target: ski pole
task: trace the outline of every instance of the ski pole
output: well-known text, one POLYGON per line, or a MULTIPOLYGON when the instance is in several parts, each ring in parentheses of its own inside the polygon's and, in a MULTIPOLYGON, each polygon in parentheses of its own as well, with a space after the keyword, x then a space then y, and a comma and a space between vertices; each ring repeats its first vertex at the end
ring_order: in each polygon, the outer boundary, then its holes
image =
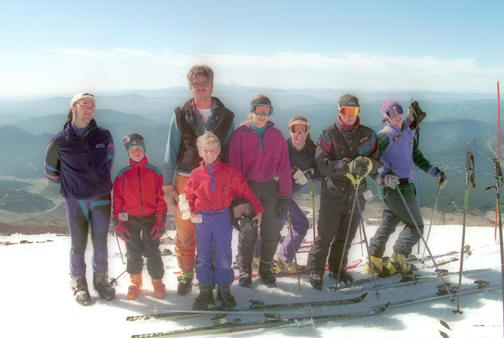
POLYGON ((315 210, 315 183, 313 179, 312 179, 311 185, 312 183, 312 192, 311 190, 312 198, 312 208, 313 230, 313 242, 315 241, 316 235, 316 224, 315 219, 316 221, 315 210))
MULTIPOLYGON (((430 233, 434 219, 435 212, 436 212, 440 194, 441 186, 441 184, 439 184, 437 188, 436 196, 435 201, 433 208, 431 219, 427 233, 426 240, 426 242, 428 242, 430 234, 430 233)), ((422 254, 422 259, 425 255, 425 247, 422 254)), ((418 246, 420 249, 420 242, 418 246)))
MULTIPOLYGON (((462 249, 463 251, 465 240, 465 236, 466 220, 468 205, 469 183, 470 181, 474 189, 476 186, 474 180, 474 157, 472 152, 466 152, 466 162, 465 166, 466 174, 465 184, 464 201, 464 209, 462 231, 462 249)), ((460 259, 459 275, 458 290, 460 290, 462 280, 463 262, 464 255, 462 251, 460 259)), ((456 313, 463 313, 460 310, 460 292, 458 292, 457 303, 457 308, 453 311, 456 313)))
POLYGON ((116 277, 111 279, 110 282, 111 286, 112 285, 116 284, 118 280, 123 274, 127 272, 127 269, 126 269, 116 277))
POLYGON ((126 264, 124 260, 124 259, 121 248, 117 235, 115 235, 117 244, 118 246, 119 251, 121 259, 123 265, 126 264))
POLYGON ((399 186, 397 186, 395 190, 397 191, 403 203, 405 208, 409 215, 425 247, 428 252, 437 272, 439 275, 442 281, 445 286, 446 290, 450 296, 451 297, 452 295, 449 284, 445 279, 437 263, 434 258, 434 256, 431 251, 415 219, 409 207, 408 206, 406 201, 401 191, 399 186))
POLYGON ((295 268, 297 276, 298 284, 298 290, 301 290, 300 277, 300 272, 298 268, 297 258, 297 254, 295 250, 294 243, 293 231, 290 213, 290 209, 287 214, 287 216, 289 231, 291 239, 291 249, 293 253, 294 259, 295 268))
MULTIPOLYGON (((362 209, 360 203, 360 202, 357 198, 357 205, 360 217, 360 226, 362 233, 364 237, 364 242, 366 247, 368 259, 369 264, 371 265, 371 257, 366 233, 362 214, 362 209)), ((373 286, 375 290, 377 300, 377 304, 379 308, 380 306, 379 293, 376 284, 376 279, 375 272, 373 268, 370 268, 373 280, 373 286)))
MULTIPOLYGON (((355 189, 355 195, 353 200, 351 213, 347 228, 342 254, 344 254, 348 243, 348 239, 352 222, 356 204, 356 202, 358 194, 357 195, 358 188, 362 179, 362 177, 355 178, 352 174, 348 173, 345 176, 350 179, 351 182, 355 189)), ((341 258, 337 277, 340 278, 340 275, 343 268, 343 262, 344 260, 342 256, 341 258)))
MULTIPOLYGON (((494 169, 494 176, 496 180, 496 184, 494 187, 490 187, 486 188, 487 190, 492 188, 496 188, 496 196, 498 208, 498 221, 499 235, 501 266, 501 279, 504 284, 504 260, 503 239, 502 228, 501 207, 500 209, 501 204, 500 193, 503 182, 502 170, 501 169, 500 162, 497 157, 493 159, 494 169)), ((502 299, 504 300, 504 288, 503 290, 502 299)), ((503 317, 504 315, 504 302, 503 303, 503 317)), ((504 322, 504 316, 503 319, 504 322)))

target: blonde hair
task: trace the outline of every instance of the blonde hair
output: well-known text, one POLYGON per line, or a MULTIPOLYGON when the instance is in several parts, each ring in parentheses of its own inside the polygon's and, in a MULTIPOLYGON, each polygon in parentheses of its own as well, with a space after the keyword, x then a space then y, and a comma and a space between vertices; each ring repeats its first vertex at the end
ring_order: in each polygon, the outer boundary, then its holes
POLYGON ((192 86, 194 80, 199 76, 203 76, 207 78, 207 80, 213 83, 214 75, 213 71, 209 66, 205 65, 194 65, 189 71, 187 75, 187 78, 190 86, 192 86))
POLYGON ((205 131, 202 135, 198 137, 196 143, 198 151, 200 151, 204 148, 212 148, 219 149, 220 151, 221 147, 220 142, 217 136, 213 133, 209 131, 205 131))

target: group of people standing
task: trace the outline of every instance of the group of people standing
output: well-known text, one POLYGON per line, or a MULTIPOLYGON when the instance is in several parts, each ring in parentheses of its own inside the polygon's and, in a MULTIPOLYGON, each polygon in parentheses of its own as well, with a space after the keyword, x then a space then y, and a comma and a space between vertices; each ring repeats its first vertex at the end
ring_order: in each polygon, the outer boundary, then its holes
POLYGON ((365 206, 366 176, 372 177, 380 187, 384 201, 382 223, 371 240, 369 268, 382 274, 401 272, 406 273, 410 270, 406 258, 421 235, 423 225, 415 195, 413 173, 415 164, 445 184, 447 175, 427 161, 418 148, 411 129, 403 117, 402 107, 395 100, 385 100, 380 107, 386 127, 378 133, 359 123, 360 105, 357 97, 346 93, 338 101, 337 120, 323 130, 316 144, 311 139, 309 122, 305 116, 295 116, 289 122, 289 136, 287 140, 271 120, 274 107, 269 97, 259 94, 252 99, 247 119, 235 128, 235 115, 217 98, 212 96, 214 73, 209 67, 196 65, 186 75, 193 98, 175 110, 170 122, 163 171, 148 162, 144 137, 136 132, 128 135, 121 140, 129 157, 129 165, 120 170, 112 184, 110 174, 115 146, 109 131, 97 125, 94 119, 95 101, 91 93, 79 93, 72 98, 67 121, 62 131, 52 138, 46 152, 45 176, 61 185, 61 193, 66 202, 66 214, 71 236, 70 272, 75 300, 84 306, 91 303, 86 277, 84 256, 89 228, 93 244, 93 284, 100 297, 109 300, 115 298, 115 290, 108 277, 107 254, 107 236, 111 214, 116 234, 127 243, 127 272, 131 275, 127 298, 133 300, 141 294, 143 261, 146 257, 155 297, 165 298, 164 269, 159 248, 160 239, 165 232, 165 213, 174 211, 176 229, 175 248, 179 269, 177 293, 184 296, 191 290, 195 272, 200 291, 194 302, 194 309, 205 309, 214 302, 213 291, 216 285, 218 301, 231 308, 237 303, 229 289, 234 279, 231 248, 232 224, 240 231, 238 245, 239 286, 251 287, 254 247, 258 247, 260 280, 269 287, 276 287, 274 265, 291 265, 309 226, 308 220, 292 196, 310 180, 321 180, 321 194, 317 236, 309 253, 307 268, 311 285, 321 291, 326 261, 330 277, 349 284, 353 278, 343 268, 365 206), (386 241, 401 220, 405 225, 395 245, 392 260, 384 262, 382 257, 386 241), (283 242, 276 261, 275 257, 282 227, 288 218, 290 227, 289 234, 283 242), (234 207, 241 199, 247 206, 245 212, 236 214, 234 207), (406 208, 412 212, 420 232, 415 228, 406 208), (397 194, 399 188, 406 202, 402 203, 397 194))

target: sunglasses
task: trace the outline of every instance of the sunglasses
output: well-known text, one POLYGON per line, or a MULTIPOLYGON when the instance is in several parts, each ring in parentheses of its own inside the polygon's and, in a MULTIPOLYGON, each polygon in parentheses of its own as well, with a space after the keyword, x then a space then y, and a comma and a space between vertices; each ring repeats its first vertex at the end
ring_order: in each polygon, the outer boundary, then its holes
POLYGON ((295 121, 294 123, 289 126, 289 130, 292 134, 296 134, 300 133, 303 134, 307 134, 309 131, 309 124, 306 122, 295 121))
POLYGON ((201 87, 205 87, 205 88, 209 86, 210 85, 210 81, 208 80, 200 82, 194 82, 192 83, 192 87, 197 88, 201 87))
POLYGON ((253 106, 252 104, 251 111, 256 115, 261 115, 268 116, 272 115, 273 111, 273 106, 266 104, 254 104, 253 106), (256 111, 256 107, 266 107, 270 108, 268 112, 264 111, 258 112, 256 111))
POLYGON ((399 105, 394 105, 387 111, 386 112, 387 116, 392 119, 396 117, 397 115, 401 115, 403 114, 403 110, 401 106, 399 105))
POLYGON ((345 106, 340 108, 340 113, 345 116, 351 116, 349 115, 356 116, 358 115, 360 111, 360 107, 349 107, 345 106))
POLYGON ((133 134, 128 135, 124 137, 123 136, 122 142, 123 146, 132 145, 144 144, 144 139, 142 135, 135 133, 133 134))

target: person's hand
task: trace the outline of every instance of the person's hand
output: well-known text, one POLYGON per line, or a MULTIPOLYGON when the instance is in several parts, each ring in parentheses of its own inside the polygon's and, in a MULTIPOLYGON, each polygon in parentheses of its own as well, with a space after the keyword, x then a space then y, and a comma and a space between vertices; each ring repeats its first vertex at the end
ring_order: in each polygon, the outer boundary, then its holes
POLYGON ((278 198, 275 208, 276 215, 280 218, 284 218, 287 214, 288 210, 289 210, 290 198, 285 196, 282 196, 278 198))
POLYGON ((261 224, 262 217, 262 213, 258 213, 260 214, 256 214, 256 216, 251 220, 254 221, 256 222, 256 226, 260 226, 261 224))
POLYGON ((300 169, 295 167, 292 171, 292 178, 295 184, 302 186, 302 185, 306 184, 308 180, 304 172, 300 169))
POLYGON ((315 172, 314 168, 310 168, 304 171, 304 175, 305 175, 307 179, 314 179, 315 177, 315 172))
POLYGON ((376 183, 381 186, 384 187, 388 187, 392 189, 396 189, 399 183, 399 179, 397 176, 393 175, 378 175, 376 179, 376 183))
POLYGON ((158 221, 157 221, 155 225, 152 228, 150 232, 150 233, 152 240, 155 240, 161 238, 165 232, 165 225, 162 219, 158 221))
POLYGON ((359 156, 349 163, 349 171, 352 175, 356 176, 365 177, 371 172, 372 168, 372 163, 370 159, 366 157, 359 156))
POLYGON ((164 195, 164 199, 168 207, 176 208, 178 203, 178 195, 175 189, 175 185, 166 185, 162 187, 164 195))
POLYGON ((117 225, 115 227, 115 231, 116 235, 124 241, 127 242, 131 239, 131 235, 129 231, 125 225, 123 221, 118 221, 117 225))
POLYGON ((432 166, 434 167, 430 167, 428 171, 431 176, 435 178, 439 181, 440 187, 442 190, 446 185, 448 180, 447 177, 446 173, 440 170, 437 166, 432 166))

